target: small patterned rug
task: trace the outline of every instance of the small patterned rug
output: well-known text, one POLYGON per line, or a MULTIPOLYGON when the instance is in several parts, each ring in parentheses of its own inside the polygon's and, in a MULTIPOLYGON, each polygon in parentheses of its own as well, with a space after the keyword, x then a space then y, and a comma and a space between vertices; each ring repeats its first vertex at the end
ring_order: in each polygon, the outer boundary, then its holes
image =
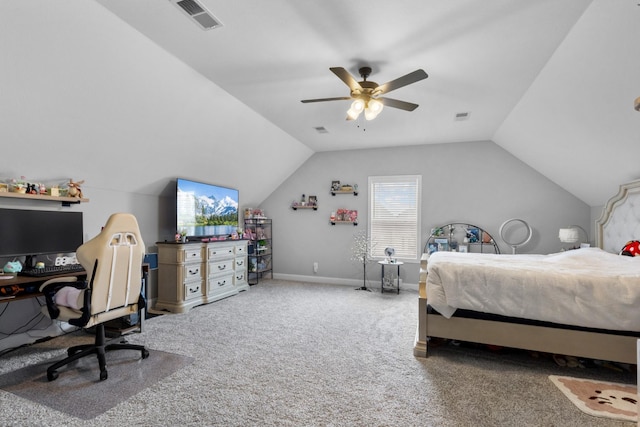
POLYGON ((581 410, 589 415, 627 421, 637 421, 638 415, 637 405, 638 397, 636 385, 632 385, 584 379, 571 377, 550 375, 549 379, 568 397, 571 402, 581 410))

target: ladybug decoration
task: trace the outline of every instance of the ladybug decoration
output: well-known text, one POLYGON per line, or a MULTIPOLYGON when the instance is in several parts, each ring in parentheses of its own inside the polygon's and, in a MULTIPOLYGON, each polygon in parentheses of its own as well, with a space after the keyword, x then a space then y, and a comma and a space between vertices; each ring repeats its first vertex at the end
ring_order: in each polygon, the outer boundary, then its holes
POLYGON ((632 240, 632 241, 627 242, 620 252, 620 255, 632 256, 640 256, 640 241, 636 240, 632 240))

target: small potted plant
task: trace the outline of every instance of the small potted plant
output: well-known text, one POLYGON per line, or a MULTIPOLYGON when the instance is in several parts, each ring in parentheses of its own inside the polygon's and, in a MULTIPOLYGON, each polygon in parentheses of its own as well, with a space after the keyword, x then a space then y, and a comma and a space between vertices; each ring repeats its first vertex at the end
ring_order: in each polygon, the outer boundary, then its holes
POLYGON ((183 229, 176 233, 175 238, 176 242, 186 243, 186 238, 187 234, 185 229, 183 229))

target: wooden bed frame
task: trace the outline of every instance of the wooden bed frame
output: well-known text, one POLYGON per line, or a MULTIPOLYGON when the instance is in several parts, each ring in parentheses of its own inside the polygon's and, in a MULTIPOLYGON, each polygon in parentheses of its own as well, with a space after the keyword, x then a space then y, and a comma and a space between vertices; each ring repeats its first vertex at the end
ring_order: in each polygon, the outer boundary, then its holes
MULTIPOLYGON (((414 355, 418 357, 427 357, 428 337, 436 337, 566 355, 633 364, 637 363, 636 347, 639 337, 628 335, 615 335, 602 332, 589 332, 557 328, 458 317, 446 318, 438 314, 428 314, 426 286, 428 254, 423 254, 420 266, 418 311, 419 310, 418 324, 414 347, 414 355)), ((606 203, 602 215, 596 222, 596 245, 609 252, 618 252, 629 239, 640 239, 640 179, 620 186, 619 192, 606 203)))

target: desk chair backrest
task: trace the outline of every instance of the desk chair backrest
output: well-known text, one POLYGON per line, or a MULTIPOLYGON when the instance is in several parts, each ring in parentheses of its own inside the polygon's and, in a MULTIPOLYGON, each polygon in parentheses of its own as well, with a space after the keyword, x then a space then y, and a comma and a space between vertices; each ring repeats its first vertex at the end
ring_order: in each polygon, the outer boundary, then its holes
POLYGON ((137 304, 141 293, 142 265, 145 249, 136 218, 132 214, 122 213, 115 213, 110 216, 106 224, 98 235, 78 248, 76 254, 77 258, 88 273, 87 280, 91 288, 91 300, 90 319, 86 327, 137 312, 137 304))

